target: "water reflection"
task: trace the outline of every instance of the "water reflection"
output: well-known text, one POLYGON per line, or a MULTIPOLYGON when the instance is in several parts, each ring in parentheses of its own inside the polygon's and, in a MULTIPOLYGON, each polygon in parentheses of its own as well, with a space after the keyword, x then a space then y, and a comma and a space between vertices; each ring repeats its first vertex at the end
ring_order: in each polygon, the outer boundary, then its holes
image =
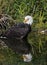
MULTIPOLYGON (((6 51, 5 51, 5 54, 4 54, 5 57, 4 58, 5 58, 5 63, 2 58, 2 61, 0 61, 0 65, 2 64, 2 65, 22 65, 23 64, 23 65, 47 65, 47 53, 40 54, 38 57, 35 57, 34 55, 32 61, 30 63, 26 63, 21 60, 20 60, 20 58, 16 58, 16 54, 15 55, 12 55, 12 52, 10 53, 6 51), (7 53, 9 54, 7 55, 7 53), (6 54, 6 55, 5 54, 6 54), (11 62, 12 61, 12 62, 11 62)), ((9 48, 10 47, 14 52, 21 53, 21 52, 24 53, 24 52, 22 52, 24 48, 25 50, 26 44, 25 43, 28 43, 28 41, 27 40, 17 40, 17 39, 6 39, 5 40, 3 39, 3 40, 9 48), (24 43, 21 48, 21 46, 20 44, 24 43), (19 50, 20 49, 21 51, 19 51, 17 52, 17 50, 19 50), (25 47, 23 47, 24 45, 25 47), (17 44, 16 43, 17 43, 17 44), (22 47, 23 47, 23 48, 22 47), (22 50, 21 49, 22 49, 22 50)), ((27 45, 27 46, 30 46, 30 45, 27 45)), ((2 50, 1 50, 2 51, 2 50)), ((4 51, 3 52, 4 52, 4 51)), ((26 53, 26 52, 25 52, 26 53)), ((0 53, 1 54, 1 53, 0 53)), ((0 60, 1 60, 1 59, 0 60)))
POLYGON ((10 48, 15 52, 19 54, 25 54, 30 52, 30 49, 31 47, 27 40, 28 39, 17 39, 13 38, 15 39, 11 38, 13 39, 2 39, 9 48, 10 48))

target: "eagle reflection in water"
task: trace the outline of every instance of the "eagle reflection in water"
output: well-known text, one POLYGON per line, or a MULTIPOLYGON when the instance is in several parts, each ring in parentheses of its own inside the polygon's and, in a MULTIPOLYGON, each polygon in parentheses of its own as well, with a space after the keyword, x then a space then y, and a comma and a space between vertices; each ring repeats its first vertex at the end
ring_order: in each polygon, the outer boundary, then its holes
POLYGON ((21 57, 23 58, 24 62, 30 62, 32 57, 30 53, 31 53, 31 47, 27 40, 28 39, 2 39, 9 48, 13 50, 16 54, 23 55, 21 57), (26 57, 26 55, 27 55, 27 56, 26 57))
POLYGON ((15 52, 19 54, 22 54, 23 58, 25 62, 30 62, 32 58, 31 51, 30 50, 31 50, 31 45, 28 43, 27 37, 29 33, 31 32, 31 24, 32 24, 33 20, 31 16, 27 16, 25 17, 24 23, 18 23, 18 24, 16 24, 6 31, 5 33, 3 33, 0 38, 3 39, 4 42, 6 43, 6 45, 8 45, 8 47, 10 47, 15 52), (6 37, 6 38, 5 38, 6 37), (4 38, 4 39, 3 39, 4 38))
POLYGON ((28 54, 30 51, 31 46, 30 45, 27 40, 28 39, 3 39, 3 40, 7 46, 13 50, 15 52, 19 54, 28 54))

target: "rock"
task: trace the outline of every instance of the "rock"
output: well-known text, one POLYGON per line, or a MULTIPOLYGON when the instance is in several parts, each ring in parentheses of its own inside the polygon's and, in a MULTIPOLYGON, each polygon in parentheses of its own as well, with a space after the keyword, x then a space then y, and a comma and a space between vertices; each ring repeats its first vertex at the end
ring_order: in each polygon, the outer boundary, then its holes
POLYGON ((14 24, 15 24, 15 23, 12 17, 6 14, 0 14, 0 35, 3 33, 14 24))

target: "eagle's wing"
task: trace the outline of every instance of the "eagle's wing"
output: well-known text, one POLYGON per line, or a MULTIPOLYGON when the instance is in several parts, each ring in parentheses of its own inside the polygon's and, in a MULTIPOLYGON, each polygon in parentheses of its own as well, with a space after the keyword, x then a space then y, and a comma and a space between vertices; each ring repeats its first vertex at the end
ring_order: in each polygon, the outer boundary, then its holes
POLYGON ((30 31, 30 25, 28 25, 23 23, 20 23, 16 24, 9 29, 5 34, 6 37, 13 38, 24 38, 26 35, 27 37, 27 35, 30 31))

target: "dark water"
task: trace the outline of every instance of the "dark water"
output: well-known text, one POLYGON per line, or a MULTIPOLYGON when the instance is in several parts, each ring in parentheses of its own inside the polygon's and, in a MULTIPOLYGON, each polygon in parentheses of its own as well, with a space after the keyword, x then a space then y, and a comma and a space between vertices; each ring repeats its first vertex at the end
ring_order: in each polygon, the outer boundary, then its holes
MULTIPOLYGON (((15 46, 12 41, 9 40, 3 40, 3 42, 0 40, 0 65, 47 65, 47 51, 45 53, 41 53, 36 55, 36 56, 35 53, 31 55, 33 55, 32 61, 28 63, 23 62, 23 59, 21 58, 21 55, 19 55, 21 53, 19 52, 19 54, 17 54, 15 53, 16 50, 14 50, 15 49, 15 46), (7 46, 5 45, 4 42, 6 43, 7 42, 7 46), (11 42, 9 43, 9 42, 11 42), (11 43, 11 44, 10 44, 11 43), (13 51, 14 50, 14 51, 13 51)), ((14 43, 16 42, 16 43, 18 43, 19 46, 19 43, 21 43, 21 41, 18 41, 18 40, 16 41, 16 40, 13 40, 14 41, 14 43), (18 42, 20 42, 18 43, 18 42)), ((12 39, 11 39, 12 40, 12 39)), ((23 41, 22 42, 23 42, 23 41)), ((20 48, 19 48, 20 49, 20 48)))

